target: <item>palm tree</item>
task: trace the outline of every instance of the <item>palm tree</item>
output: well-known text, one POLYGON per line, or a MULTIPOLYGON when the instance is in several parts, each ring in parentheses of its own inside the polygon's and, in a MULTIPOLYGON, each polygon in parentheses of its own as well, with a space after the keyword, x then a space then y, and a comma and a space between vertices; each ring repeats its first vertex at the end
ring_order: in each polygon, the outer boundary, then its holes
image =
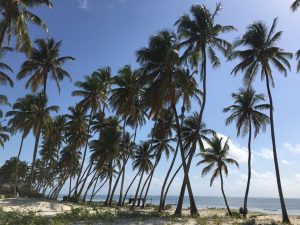
POLYGON ((38 39, 35 41, 36 47, 33 48, 31 53, 29 57, 21 66, 21 70, 17 75, 17 79, 21 80, 30 75, 30 77, 25 86, 26 88, 30 87, 35 92, 39 86, 43 85, 43 93, 46 98, 46 92, 48 77, 55 81, 60 93, 60 82, 66 77, 71 79, 71 75, 67 71, 63 69, 63 65, 68 61, 72 61, 76 59, 70 56, 61 56, 60 50, 62 43, 61 41, 57 42, 51 38, 49 39, 38 39))
POLYGON ((221 184, 221 189, 229 216, 232 216, 225 194, 223 184, 223 177, 222 172, 224 171, 225 175, 228 176, 228 169, 227 164, 235 164, 238 168, 239 166, 237 162, 237 161, 231 158, 228 158, 228 156, 230 149, 228 144, 229 138, 226 141, 222 147, 222 138, 219 138, 216 134, 212 139, 207 142, 209 146, 210 147, 204 150, 206 151, 199 154, 204 158, 196 165, 203 164, 209 164, 203 168, 202 172, 202 176, 206 176, 209 172, 213 171, 213 174, 210 181, 210 186, 212 186, 214 181, 216 177, 220 176, 221 184))
POLYGON ((290 223, 286 208, 282 188, 280 177, 280 173, 277 155, 275 134, 273 110, 273 101, 270 87, 270 83, 274 88, 273 70, 272 72, 271 64, 281 73, 287 76, 287 70, 291 68, 288 59, 292 58, 292 53, 286 52, 276 45, 282 34, 282 32, 275 32, 278 19, 276 18, 273 22, 271 29, 268 29, 263 22, 257 22, 249 26, 245 34, 237 41, 236 46, 243 46, 247 48, 246 50, 236 50, 231 54, 230 59, 238 58, 242 61, 233 69, 232 73, 236 74, 241 71, 245 73, 244 78, 245 84, 250 85, 258 73, 261 74, 261 80, 265 80, 267 89, 270 107, 270 116, 271 134, 273 149, 274 160, 278 189, 282 211, 282 219, 283 223, 290 223))
MULTIPOLYGON (((26 138, 31 129, 33 129, 35 122, 36 122, 34 117, 33 119, 31 112, 32 98, 27 97, 23 98, 19 98, 14 104, 13 103, 12 110, 6 113, 6 117, 9 117, 8 125, 11 129, 13 134, 16 134, 17 132, 21 132, 22 134, 21 142, 17 156, 17 161, 15 171, 16 169, 16 174, 18 174, 18 163, 20 160, 20 156, 22 151, 24 139, 26 138)), ((15 180, 14 188, 14 192, 16 195, 16 190, 18 177, 16 175, 15 180)))
POLYGON ((300 0, 295 0, 291 6, 291 9, 294 11, 296 11, 300 5, 300 0))
POLYGON ((53 4, 48 0, 30 0, 32 1, 24 0, 17 0, 19 1, 11 0, 0 0, 0 11, 3 16, 3 18, 0 24, 1 29, 0 30, 0 47, 2 48, 4 44, 5 37, 7 37, 8 43, 10 43, 12 36, 16 36, 16 50, 21 50, 29 54, 32 48, 29 34, 28 29, 28 22, 39 26, 43 28, 47 33, 48 31, 47 26, 38 16, 28 11, 28 8, 32 8, 36 6, 45 5, 51 8, 53 4))
POLYGON ((260 103, 265 100, 265 96, 262 94, 258 94, 250 87, 246 89, 240 89, 238 93, 233 93, 232 97, 234 100, 234 104, 224 109, 224 112, 231 112, 230 116, 226 120, 226 125, 230 124, 234 121, 236 121, 237 136, 244 136, 248 133, 249 137, 248 138, 248 177, 245 195, 244 201, 244 205, 243 216, 246 217, 248 211, 247 208, 247 202, 250 184, 251 176, 251 151, 252 129, 252 125, 254 129, 254 139, 262 129, 262 131, 266 131, 266 126, 269 122, 269 117, 262 112, 262 110, 266 110, 270 108, 269 104, 260 103))
POLYGON ((198 68, 198 63, 201 64, 200 69, 200 84, 202 81, 202 89, 203 93, 202 98, 202 102, 199 115, 199 126, 201 125, 204 111, 206 105, 207 91, 207 86, 206 82, 207 76, 207 57, 208 57, 213 67, 215 68, 220 66, 220 61, 217 55, 216 50, 220 51, 224 56, 231 47, 230 43, 219 37, 224 33, 232 31, 235 29, 233 26, 225 26, 215 23, 215 19, 221 9, 221 5, 222 4, 218 3, 215 10, 212 14, 204 5, 193 5, 190 10, 191 16, 188 14, 183 15, 175 24, 178 28, 177 29, 179 37, 182 41, 180 44, 180 47, 184 47, 184 53, 182 57, 185 60, 189 60, 194 67, 198 68))
POLYGON ((90 109, 89 116, 88 127, 86 135, 86 142, 83 154, 81 165, 77 179, 76 184, 77 187, 73 196, 79 198, 80 193, 77 193, 79 182, 82 178, 81 176, 82 174, 83 167, 85 160, 89 141, 90 131, 93 115, 95 115, 99 110, 100 112, 102 106, 106 105, 106 94, 103 89, 101 82, 97 73, 93 73, 93 74, 89 76, 85 76, 85 80, 83 81, 77 81, 74 85, 81 89, 72 92, 73 97, 74 96, 79 96, 84 98, 77 105, 86 111, 90 109))
POLYGON ((120 146, 122 134, 120 127, 118 118, 114 117, 110 117, 105 120, 105 124, 101 130, 99 139, 91 141, 91 148, 92 154, 91 156, 103 169, 106 163, 110 167, 109 182, 109 188, 107 197, 105 202, 105 206, 108 202, 111 194, 111 190, 113 175, 114 168, 120 156, 120 146))
POLYGON ((147 142, 143 142, 139 145, 134 153, 133 157, 133 161, 132 164, 133 170, 138 169, 140 176, 140 178, 136 192, 134 200, 130 208, 130 210, 134 210, 136 203, 140 187, 144 174, 144 173, 148 173, 153 168, 153 164, 151 160, 153 157, 153 151, 150 147, 150 143, 149 141, 147 142))
POLYGON ((43 93, 39 93, 35 95, 27 95, 23 98, 18 100, 20 101, 18 102, 24 102, 29 105, 30 110, 26 112, 30 115, 31 120, 34 122, 33 126, 33 130, 35 138, 35 142, 34 146, 33 157, 30 176, 29 190, 29 194, 31 192, 34 175, 35 164, 36 160, 38 147, 40 138, 41 132, 43 128, 43 124, 46 124, 50 119, 51 121, 50 113, 53 112, 57 112, 59 108, 58 106, 47 106, 48 99, 45 97, 43 93))
POLYGON ((181 132, 179 118, 176 107, 177 103, 183 94, 185 96, 184 101, 194 95, 195 95, 195 83, 192 81, 190 76, 187 76, 186 71, 181 66, 181 62, 178 50, 179 50, 178 43, 175 35, 167 31, 162 31, 150 38, 149 47, 143 48, 137 52, 138 62, 141 64, 143 73, 142 81, 146 85, 145 92, 143 95, 143 102, 150 111, 150 116, 155 118, 161 109, 167 106, 171 108, 175 115, 178 138, 185 177, 187 184, 191 205, 191 214, 198 214, 188 174, 187 165, 186 165, 181 137, 181 132), (185 95, 185 91, 188 91, 190 95, 185 95), (183 86, 180 84, 186 84, 183 86))
MULTIPOLYGON (((196 112, 184 120, 184 123, 182 129, 182 136, 184 144, 184 148, 186 153, 188 155, 188 159, 187 166, 189 171, 190 169, 191 163, 196 151, 197 146, 199 146, 201 152, 204 151, 204 146, 202 141, 208 141, 209 139, 209 135, 214 135, 215 133, 216 132, 210 129, 207 129, 206 125, 203 121, 199 126, 200 120, 200 118, 199 113, 196 112)), ((184 196, 186 187, 186 183, 184 181, 181 188, 181 190, 179 199, 184 199, 184 196)), ((183 201, 179 201, 180 207, 182 207, 183 201)), ((164 204, 164 202, 166 197, 164 197, 164 201, 162 203, 162 208, 164 204)), ((166 196, 167 192, 165 195, 166 196)))
MULTIPOLYGON (((0 95, 0 105, 3 105, 10 106, 10 102, 9 104, 8 99, 5 95, 0 95)), ((3 112, 0 108, 0 118, 3 116, 3 112)))
MULTIPOLYGON (((126 132, 126 125, 128 125, 135 129, 134 135, 133 142, 135 142, 137 130, 138 126, 142 126, 146 123, 145 119, 146 113, 144 107, 142 103, 141 97, 143 90, 139 82, 141 75, 141 70, 132 70, 131 65, 127 65, 120 69, 117 76, 113 77, 112 82, 115 87, 111 91, 110 101, 112 108, 116 113, 117 115, 121 116, 124 122, 123 125, 123 136, 126 132)), ((125 171, 128 160, 127 153, 123 157, 123 163, 122 168, 119 175, 122 175, 122 179, 120 192, 119 199, 119 205, 121 205, 122 197, 123 193, 123 184, 125 177, 125 171)), ((124 142, 127 139, 123 138, 124 142)), ((125 148, 125 142, 124 144, 123 148, 125 148)))

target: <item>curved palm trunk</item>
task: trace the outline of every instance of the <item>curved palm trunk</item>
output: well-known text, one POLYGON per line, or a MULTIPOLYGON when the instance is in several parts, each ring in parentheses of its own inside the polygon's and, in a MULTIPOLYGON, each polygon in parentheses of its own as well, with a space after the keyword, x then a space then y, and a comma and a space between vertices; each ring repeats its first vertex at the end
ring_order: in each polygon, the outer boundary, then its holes
POLYGON ((141 208, 143 209, 144 208, 147 197, 150 187, 154 173, 157 166, 158 165, 161 158, 161 152, 160 152, 154 166, 152 171, 151 174, 150 179, 148 183, 145 195, 144 195, 141 208))
POLYGON ((97 173, 95 172, 90 182, 91 183, 89 183, 84 195, 82 200, 84 201, 82 202, 85 202, 88 191, 89 191, 93 184, 97 179, 97 173))
POLYGON ((252 129, 251 119, 249 115, 249 130, 248 147, 248 177, 246 189, 244 201, 243 215, 245 218, 248 212, 247 205, 247 203, 249 190, 250 186, 251 176, 251 145, 252 129))
POLYGON ((14 189, 14 193, 16 196, 17 192, 18 175, 19 163, 20 155, 22 150, 23 144, 23 142, 25 138, 24 133, 23 133, 20 146, 19 151, 17 157, 17 161, 15 170, 15 174, 14 189))
POLYGON ((220 172, 221 185, 221 189, 222 193, 225 203, 229 216, 231 217, 232 215, 231 211, 228 204, 227 199, 225 195, 223 183, 223 180, 222 173, 221 168, 219 172, 220 172))
POLYGON ((139 183, 138 184, 138 185, 135 196, 134 200, 130 208, 130 210, 134 210, 135 208, 135 206, 136 202, 140 187, 143 177, 144 173, 144 170, 142 170, 142 171, 139 183))
POLYGON ((270 108, 270 118, 271 134, 273 149, 274 162, 275 166, 276 176, 278 189, 280 200, 282 212, 282 222, 285 223, 290 223, 289 217, 287 211, 283 194, 281 182, 279 166, 278 162, 276 146, 275 133, 274 123, 273 114, 273 102, 270 87, 268 74, 266 74, 266 82, 269 100, 270 108))
MULTIPOLYGON (((163 197, 162 209, 164 210, 166 198, 170 187, 175 178, 181 169, 183 165, 182 162, 180 165, 173 175, 168 185, 167 186, 166 190, 163 197)), ((187 160, 189 156, 189 155, 188 153, 185 159, 187 160)))
POLYGON ((175 163, 178 152, 179 147, 179 143, 177 141, 176 148, 176 149, 170 166, 167 172, 167 174, 164 180, 161 192, 160 199, 159 211, 163 210, 164 208, 164 202, 163 198, 164 200, 165 187, 167 183, 169 177, 175 163))
POLYGON ((138 176, 139 174, 139 172, 137 172, 137 173, 128 187, 126 191, 122 202, 122 207, 124 205, 127 195, 131 187, 138 176))
POLYGON ((117 187, 120 179, 123 172, 122 173, 122 168, 121 171, 120 171, 113 187, 109 200, 108 205, 111 206, 113 199, 114 194, 117 187))
MULTIPOLYGON (((190 211, 191 215, 197 215, 198 213, 197 207, 196 206, 195 201, 192 190, 189 178, 188 169, 185 159, 184 151, 181 134, 181 129, 178 115, 175 104, 174 106, 173 104, 173 110, 175 115, 176 123, 178 130, 178 139, 180 146, 180 151, 183 165, 184 175, 184 180, 187 184, 188 191, 189 195, 190 203, 190 211)), ((175 215, 181 215, 181 209, 177 210, 176 208, 175 215)), ((181 201, 181 199, 178 200, 181 201)), ((182 200, 183 202, 183 199, 182 200)))
POLYGON ((35 141, 33 157, 30 176, 29 190, 29 194, 31 193, 32 189, 32 185, 33 181, 34 173, 35 164, 37 155, 38 146, 41 133, 41 123, 38 128, 37 135, 35 139, 35 141))
POLYGON ((123 162, 122 178, 121 183, 120 192, 119 197, 118 206, 122 206, 123 192, 125 178, 125 174, 126 166, 128 159, 125 159, 123 162))
POLYGON ((91 203, 94 197, 101 189, 106 183, 108 179, 107 177, 105 180, 99 188, 95 191, 95 188, 98 181, 98 178, 93 189, 93 191, 90 199, 89 204, 91 203))
POLYGON ((80 197, 77 193, 77 191, 79 187, 79 181, 80 181, 83 168, 86 156, 88 144, 89 137, 90 131, 91 122, 92 122, 93 109, 91 109, 89 117, 88 127, 87 131, 86 142, 84 150, 84 152, 78 175, 76 183, 76 189, 75 187, 74 197, 78 199, 80 197))
POLYGON ((109 199, 110 193, 111 193, 112 179, 113 179, 112 176, 112 172, 110 173, 109 182, 109 187, 106 200, 105 201, 104 205, 107 206, 109 199))
MULTIPOLYGON (((140 193, 139 198, 140 199, 141 199, 145 188, 148 183, 149 180, 152 174, 151 172, 146 179, 140 193)), ((140 200, 138 203, 138 207, 140 204, 140 200)))

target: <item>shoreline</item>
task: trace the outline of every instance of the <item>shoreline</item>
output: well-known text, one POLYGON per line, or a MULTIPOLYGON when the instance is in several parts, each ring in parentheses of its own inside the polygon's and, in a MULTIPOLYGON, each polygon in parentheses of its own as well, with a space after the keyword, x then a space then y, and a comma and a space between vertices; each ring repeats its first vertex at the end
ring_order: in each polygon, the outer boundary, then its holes
MULTIPOLYGON (((128 210, 128 206, 121 208, 114 207, 110 208, 101 206, 90 206, 82 204, 69 203, 60 201, 55 201, 43 199, 25 198, 21 198, 17 199, 13 198, 7 199, 0 199, 0 207, 2 212, 9 213, 18 213, 26 215, 32 213, 43 218, 52 218, 61 217, 61 215, 74 214, 74 212, 79 212, 83 211, 91 215, 94 215, 100 212, 102 216, 108 215, 111 216, 113 221, 117 221, 123 224, 123 222, 128 222, 126 218, 129 217, 132 223, 126 223, 129 224, 135 224, 136 221, 142 219, 148 222, 144 224, 154 225, 159 224, 168 224, 169 217, 174 219, 173 214, 175 210, 174 206, 162 213, 158 213, 156 207, 147 207, 143 210, 139 210, 138 206, 134 212, 128 210), (139 213, 136 217, 132 215, 136 215, 139 213)), ((183 214, 182 218, 178 218, 174 224, 184 224, 191 225, 200 224, 196 221, 201 220, 209 221, 222 220, 222 225, 240 224, 244 221, 242 218, 238 218, 236 212, 235 217, 231 218, 226 215, 226 210, 221 208, 208 208, 206 209, 198 209, 199 217, 195 218, 189 216, 189 209, 183 209, 183 214), (184 223, 179 222, 184 219, 184 223)), ((248 215, 248 219, 254 219, 263 225, 273 221, 278 224, 281 220, 281 215, 254 211, 250 211, 248 215)), ((291 215, 290 218, 293 225, 300 225, 300 215, 291 215)), ((100 223, 94 223, 97 224, 102 224, 99 218, 100 223)), ((231 211, 237 212, 235 209, 231 211)), ((85 224, 84 220, 81 224, 85 224)), ((115 225, 119 223, 111 223, 115 225)), ((210 222, 205 224, 211 224, 210 222)))

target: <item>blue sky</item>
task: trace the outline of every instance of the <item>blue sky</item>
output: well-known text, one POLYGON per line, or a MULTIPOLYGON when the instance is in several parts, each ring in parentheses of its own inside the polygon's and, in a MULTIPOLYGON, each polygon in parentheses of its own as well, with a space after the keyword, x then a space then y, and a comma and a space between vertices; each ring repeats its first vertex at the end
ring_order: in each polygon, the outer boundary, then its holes
MULTIPOLYGON (((51 10, 45 7, 32 10, 47 22, 50 36, 63 41, 62 55, 70 55, 76 58, 76 62, 68 63, 65 68, 72 74, 72 82, 65 80, 61 86, 61 93, 59 94, 53 82, 49 83, 48 95, 50 105, 60 105, 60 113, 66 113, 68 107, 75 104, 79 99, 71 96, 71 92, 74 88, 73 83, 95 70, 104 66, 110 66, 114 73, 121 67, 128 63, 137 68, 135 51, 142 47, 146 46, 150 35, 163 29, 175 30, 173 24, 183 13, 187 12, 192 4, 204 4, 213 11, 216 1, 206 0, 202 1, 180 0, 53 0, 54 6, 51 10)), ((277 72, 274 73, 276 87, 272 90, 275 104, 275 121, 277 144, 284 192, 287 197, 300 197, 300 123, 298 97, 300 93, 300 76, 295 72, 296 62, 292 61, 293 68, 287 79, 277 72)), ((244 192, 246 179, 247 139, 236 138, 235 126, 225 126, 225 116, 221 110, 232 103, 230 94, 242 86, 241 76, 233 77, 229 75, 236 62, 227 62, 223 58, 221 68, 214 70, 208 68, 208 102, 204 117, 208 127, 214 129, 219 133, 231 138, 232 155, 240 162, 240 170, 232 167, 225 188, 229 196, 242 196, 244 192)), ((257 20, 264 20, 269 26, 275 17, 279 17, 278 29, 284 31, 280 46, 286 50, 293 52, 300 48, 300 31, 298 26, 300 17, 300 11, 292 13, 289 7, 292 1, 288 0, 253 0, 249 1, 233 0, 223 0, 223 10, 217 18, 217 22, 227 25, 233 25, 239 30, 223 36, 229 41, 233 41, 243 33, 248 25, 257 20)), ((258 196, 277 197, 277 192, 271 150, 270 132, 268 128, 266 133, 259 136, 253 143, 254 158, 253 163, 253 177, 250 196, 258 196)), ((192 166, 191 175, 195 195, 221 195, 218 181, 211 189, 208 178, 201 178, 201 167, 192 166)), ((24 88, 25 81, 16 81, 13 89, 2 87, 0 91, 8 96, 11 103, 31 91, 24 88)), ((20 135, 15 135, 1 150, 0 163, 17 154, 20 140, 20 135)), ((150 194, 158 194, 170 160, 163 159, 156 172, 150 194)), ((25 58, 19 53, 10 53, 5 57, 4 61, 13 67, 16 74, 25 58)), ((31 134, 26 140, 21 158, 31 162, 34 140, 31 134)), ((41 29, 30 25, 30 33, 33 38, 48 37, 41 29)), ((144 140, 148 135, 150 123, 138 130, 138 140, 144 140)), ((169 194, 178 194, 182 178, 182 173, 176 180, 169 194)), ((255 83, 255 88, 258 92, 266 93, 265 84, 258 79, 255 83)), ((133 175, 130 170, 125 179, 129 182, 133 175)), ((195 104, 192 111, 199 110, 195 104)))

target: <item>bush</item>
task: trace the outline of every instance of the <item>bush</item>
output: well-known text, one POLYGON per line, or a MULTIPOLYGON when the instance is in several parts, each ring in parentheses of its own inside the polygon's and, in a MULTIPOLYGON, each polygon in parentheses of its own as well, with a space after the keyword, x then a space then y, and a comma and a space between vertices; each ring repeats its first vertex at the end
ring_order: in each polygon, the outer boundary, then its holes
POLYGON ((251 219, 249 220, 248 220, 242 223, 242 225, 256 225, 256 220, 255 219, 251 219))

